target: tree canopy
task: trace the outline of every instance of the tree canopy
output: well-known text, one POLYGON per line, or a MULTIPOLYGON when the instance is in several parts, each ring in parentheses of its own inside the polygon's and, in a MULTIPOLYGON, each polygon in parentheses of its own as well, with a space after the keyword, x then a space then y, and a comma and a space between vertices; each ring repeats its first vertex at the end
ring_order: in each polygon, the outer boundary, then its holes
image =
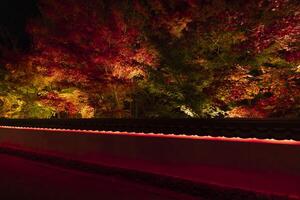
POLYGON ((34 9, 36 14, 25 13, 22 19, 28 19, 14 26, 6 20, 0 23, 0 117, 17 118, 88 118, 97 117, 132 118, 175 117, 179 118, 194 117, 233 117, 256 118, 279 117, 300 117, 300 4, 298 0, 238 0, 234 1, 224 0, 123 0, 119 1, 97 0, 82 1, 78 0, 44 0, 35 2, 28 9, 34 9), (21 48, 25 41, 29 48, 21 48), (11 30, 24 30, 17 33, 11 30))

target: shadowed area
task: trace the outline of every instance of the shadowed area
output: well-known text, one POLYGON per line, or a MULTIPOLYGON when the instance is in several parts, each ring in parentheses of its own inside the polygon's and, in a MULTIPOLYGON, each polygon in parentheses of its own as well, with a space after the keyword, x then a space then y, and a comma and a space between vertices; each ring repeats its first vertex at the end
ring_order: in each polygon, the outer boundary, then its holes
POLYGON ((168 191, 161 190, 157 188, 135 184, 124 180, 113 177, 92 174, 50 166, 48 165, 12 156, 0 154, 0 173, 1 177, 0 186, 1 191, 0 196, 1 199, 10 199, 51 200, 55 199, 59 200, 68 199, 76 200, 87 199, 96 199, 115 200, 119 199, 144 200, 188 200, 197 199, 188 196, 168 191))

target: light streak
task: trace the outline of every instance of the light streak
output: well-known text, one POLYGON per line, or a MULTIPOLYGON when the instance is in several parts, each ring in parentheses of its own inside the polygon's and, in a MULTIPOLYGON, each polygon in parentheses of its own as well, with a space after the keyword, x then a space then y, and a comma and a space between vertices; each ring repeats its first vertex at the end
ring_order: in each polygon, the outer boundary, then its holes
POLYGON ((188 139, 208 141, 213 141, 232 142, 255 143, 271 144, 290 145, 299 145, 300 147, 300 141, 289 139, 282 140, 270 139, 247 138, 234 137, 216 136, 218 137, 210 136, 189 135, 183 134, 174 134, 152 133, 133 132, 117 131, 111 131, 89 130, 73 129, 51 128, 26 127, 4 126, 0 126, 0 129, 9 129, 22 130, 43 131, 57 133, 66 132, 64 133, 85 134, 94 134, 117 135, 128 136, 141 137, 164 138, 184 139, 188 139))

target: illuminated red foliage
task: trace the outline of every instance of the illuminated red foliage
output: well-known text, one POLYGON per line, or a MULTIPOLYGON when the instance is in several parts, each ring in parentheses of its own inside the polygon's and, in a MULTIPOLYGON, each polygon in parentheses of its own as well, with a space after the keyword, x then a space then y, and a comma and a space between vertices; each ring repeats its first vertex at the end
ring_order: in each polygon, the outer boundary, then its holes
MULTIPOLYGON (((1 62, 7 72, 4 79, 5 87, 13 97, 3 95, 5 112, 14 107, 17 113, 16 117, 25 116, 46 106, 47 117, 51 117, 54 113, 66 113, 67 117, 162 117, 185 117, 188 112, 189 116, 208 117, 265 117, 296 116, 299 109, 299 74, 300 58, 299 47, 300 19, 299 4, 297 0, 251 0, 230 2, 222 0, 203 1, 191 0, 149 0, 117 1, 95 0, 82 1, 78 0, 46 0, 37 2, 41 15, 29 21, 26 28, 33 41, 31 51, 14 56, 7 56, 1 62), (15 103, 4 103, 12 101, 13 98, 15 103)), ((11 112, 2 116, 13 116, 11 112)))

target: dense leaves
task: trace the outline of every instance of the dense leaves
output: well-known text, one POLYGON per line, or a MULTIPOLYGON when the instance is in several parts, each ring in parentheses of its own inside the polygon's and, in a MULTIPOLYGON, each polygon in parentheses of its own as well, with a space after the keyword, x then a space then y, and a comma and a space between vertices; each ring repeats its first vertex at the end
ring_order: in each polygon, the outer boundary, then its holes
POLYGON ((86 1, 72 0, 44 0, 37 3, 40 15, 27 21, 26 30, 32 41, 31 51, 14 52, 13 56, 0 58, 3 65, 0 78, 0 116, 14 118, 44 118, 57 117, 61 118, 121 117, 299 117, 300 109, 300 44, 300 3, 296 0, 265 0, 233 1, 219 0, 205 1, 183 0, 131 0, 117 1, 95 0, 86 1))

